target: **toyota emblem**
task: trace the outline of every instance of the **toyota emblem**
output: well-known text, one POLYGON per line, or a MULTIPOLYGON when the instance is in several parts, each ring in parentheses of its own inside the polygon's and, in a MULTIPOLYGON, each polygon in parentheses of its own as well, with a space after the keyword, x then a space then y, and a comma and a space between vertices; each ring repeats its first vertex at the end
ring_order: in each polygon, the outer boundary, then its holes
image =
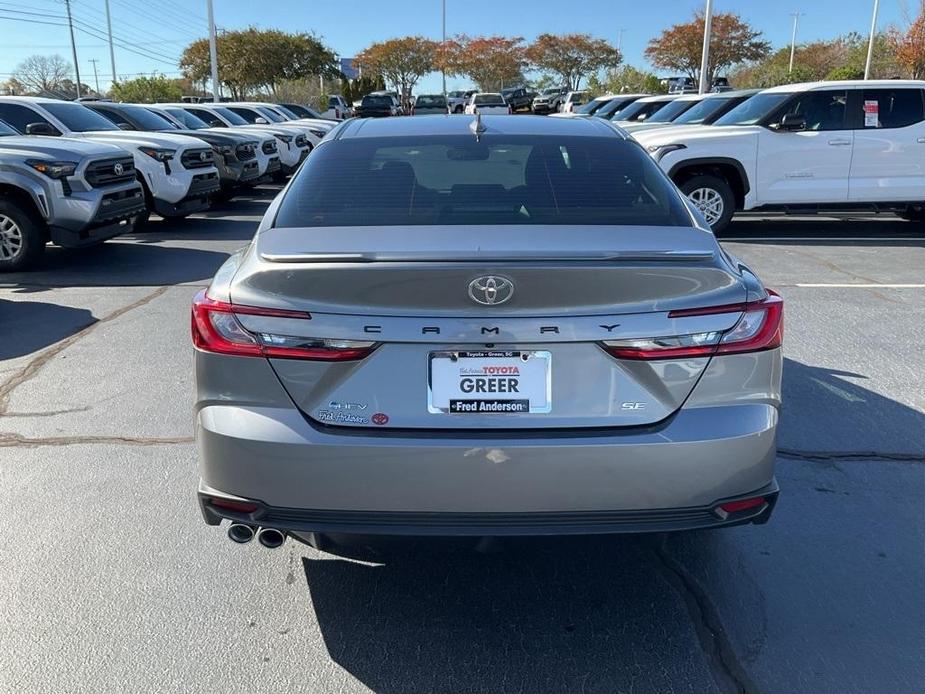
POLYGON ((512 281, 504 277, 498 276, 483 276, 472 280, 469 284, 468 292, 471 299, 480 305, 493 306, 502 304, 510 300, 514 292, 514 286, 512 281))
POLYGON ((113 171, 116 176, 121 176, 124 172, 124 168, 122 163, 118 162, 113 165, 113 171))
POLYGON ((203 151, 199 153, 199 155, 200 161, 204 162, 206 161, 208 157, 208 153, 204 151, 203 151))

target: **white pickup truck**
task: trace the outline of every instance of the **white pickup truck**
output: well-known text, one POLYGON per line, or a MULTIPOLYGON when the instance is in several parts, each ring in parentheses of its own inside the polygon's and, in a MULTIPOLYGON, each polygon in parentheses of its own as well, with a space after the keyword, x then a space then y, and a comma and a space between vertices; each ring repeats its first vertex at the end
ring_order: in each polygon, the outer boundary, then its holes
MULTIPOLYGON (((132 154, 139 181, 143 186, 149 210, 170 218, 180 218, 209 207, 213 195, 219 191, 220 184, 211 146, 202 140, 190 136, 122 130, 106 118, 78 103, 35 97, 0 97, 0 118, 20 132, 28 135, 65 136, 120 146, 132 154)), ((136 226, 145 220, 141 216, 136 222, 136 226)))
POLYGON ((507 115, 513 113, 510 107, 507 103, 502 94, 498 93, 479 92, 472 94, 465 108, 465 113, 471 115, 479 114, 486 115, 507 115))
POLYGON ((633 134, 636 139, 703 214, 714 230, 723 230, 737 210, 766 210, 799 213, 848 213, 859 210, 889 211, 916 222, 925 222, 925 81, 899 80, 877 81, 858 80, 793 84, 770 88, 751 97, 709 126, 668 127, 633 134))

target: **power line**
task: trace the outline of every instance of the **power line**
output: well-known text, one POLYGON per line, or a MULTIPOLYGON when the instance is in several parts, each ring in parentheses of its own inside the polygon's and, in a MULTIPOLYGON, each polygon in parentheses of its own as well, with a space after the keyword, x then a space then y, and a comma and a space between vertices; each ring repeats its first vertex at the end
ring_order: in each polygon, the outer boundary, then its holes
POLYGON ((28 18, 4 16, 0 16, 0 19, 6 19, 4 20, 23 22, 23 23, 38 24, 52 26, 66 27, 67 23, 54 22, 38 20, 28 18))
POLYGON ((202 37, 202 28, 191 24, 189 21, 173 14, 161 12, 160 16, 151 14, 148 10, 129 3, 125 0, 111 0, 117 4, 128 9, 146 19, 153 22, 164 25, 164 18, 169 19, 172 24, 172 28, 179 33, 189 34, 198 38, 202 37))

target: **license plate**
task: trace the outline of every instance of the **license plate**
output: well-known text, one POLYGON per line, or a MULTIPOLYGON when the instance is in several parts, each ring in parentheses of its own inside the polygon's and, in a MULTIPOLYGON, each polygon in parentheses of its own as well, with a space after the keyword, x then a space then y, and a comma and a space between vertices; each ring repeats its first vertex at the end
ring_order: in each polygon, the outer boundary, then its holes
POLYGON ((428 408, 431 413, 467 414, 502 414, 547 413, 551 411, 551 353, 547 351, 470 351, 466 352, 439 352, 430 354, 428 408))

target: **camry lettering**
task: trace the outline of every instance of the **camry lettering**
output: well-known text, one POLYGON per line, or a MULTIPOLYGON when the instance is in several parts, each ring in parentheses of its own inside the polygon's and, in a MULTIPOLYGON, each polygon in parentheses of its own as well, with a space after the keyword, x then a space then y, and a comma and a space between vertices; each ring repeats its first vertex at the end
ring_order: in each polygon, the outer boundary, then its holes
POLYGON ((369 325, 364 327, 364 333, 372 333, 377 334, 382 332, 382 327, 377 325, 369 325))
POLYGON ((496 327, 491 328, 483 327, 481 329, 481 333, 484 334, 499 334, 500 330, 496 327))
POLYGON ((612 325, 600 325, 601 328, 604 329, 609 332, 613 332, 614 329, 620 326, 620 324, 614 324, 612 325))

